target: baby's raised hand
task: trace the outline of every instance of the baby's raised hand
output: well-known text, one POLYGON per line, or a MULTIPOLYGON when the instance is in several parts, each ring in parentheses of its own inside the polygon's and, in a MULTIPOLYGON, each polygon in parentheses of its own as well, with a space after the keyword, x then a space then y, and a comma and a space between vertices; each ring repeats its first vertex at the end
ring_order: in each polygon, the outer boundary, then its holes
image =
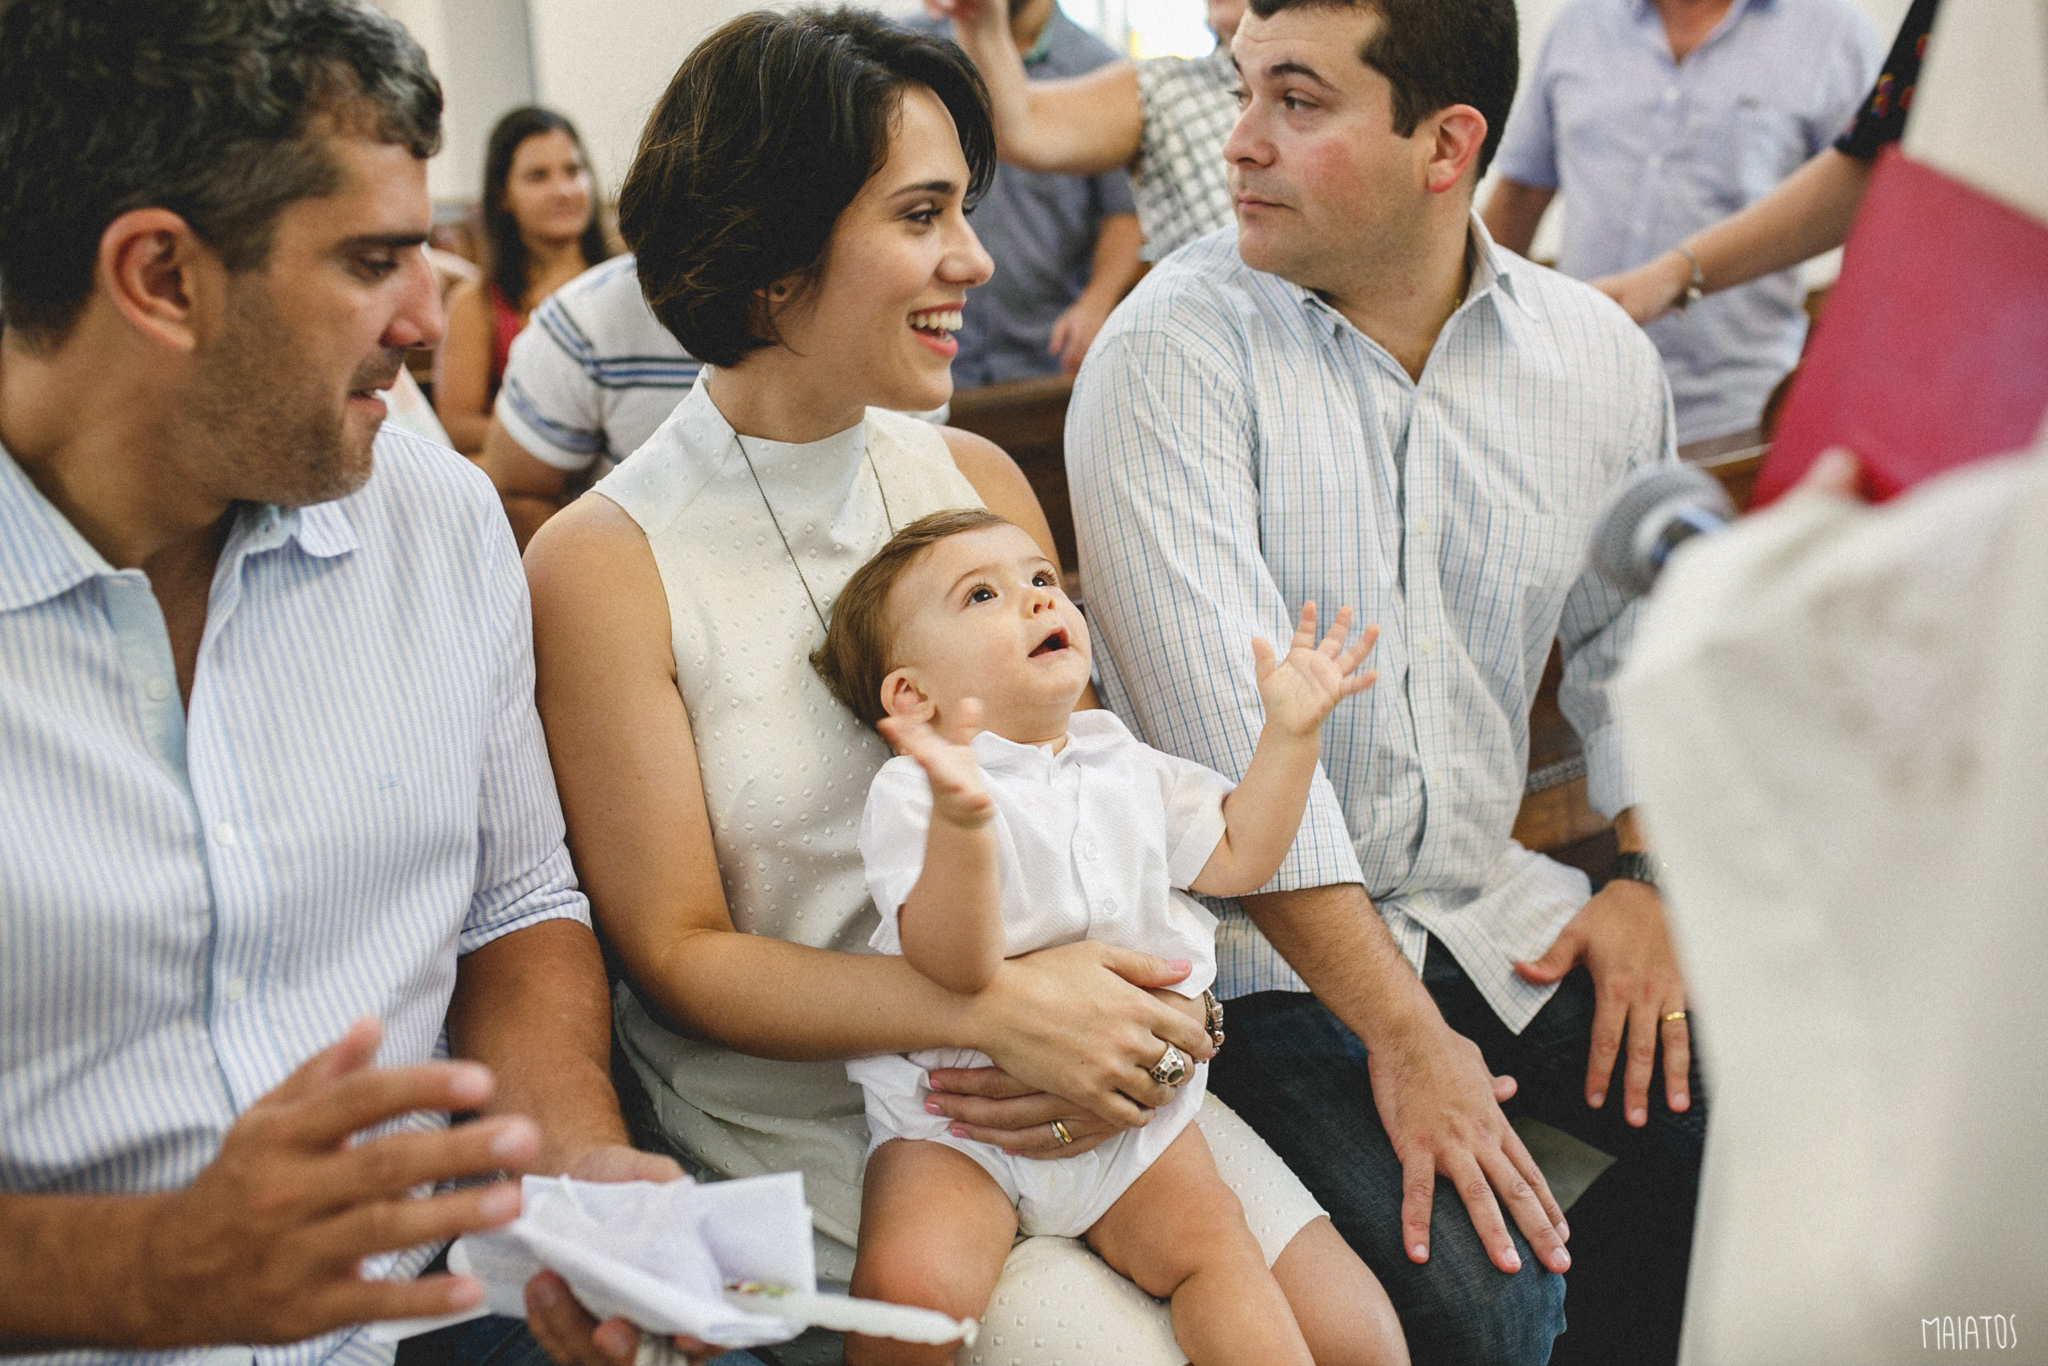
POLYGON ((1355 646, 1344 648, 1354 612, 1348 606, 1340 609, 1334 627, 1318 646, 1316 639, 1317 610, 1313 600, 1304 604, 1287 656, 1276 664, 1272 645, 1261 637, 1253 640, 1257 685, 1265 708, 1267 724, 1301 737, 1315 732, 1341 699, 1370 687, 1377 679, 1377 671, 1357 672, 1377 642, 1378 626, 1367 626, 1355 646))
POLYGON ((958 719, 945 733, 921 717, 884 717, 878 723, 878 730, 898 751, 912 756, 925 770, 933 793, 934 819, 971 830, 987 824, 993 814, 993 800, 987 790, 970 741, 982 728, 982 706, 977 699, 964 699, 958 719))

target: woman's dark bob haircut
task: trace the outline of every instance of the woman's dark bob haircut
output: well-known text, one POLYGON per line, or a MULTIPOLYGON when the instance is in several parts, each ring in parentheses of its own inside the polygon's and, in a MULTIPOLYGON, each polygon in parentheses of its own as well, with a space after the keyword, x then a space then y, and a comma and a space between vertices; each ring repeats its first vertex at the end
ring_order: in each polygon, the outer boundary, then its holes
POLYGON ((650 117, 620 196, 620 230, 637 257, 638 280, 654 314, 692 356, 723 367, 778 341, 757 293, 778 281, 791 281, 800 297, 818 284, 835 221, 885 162, 903 92, 918 86, 929 88, 952 114, 969 172, 967 201, 977 200, 995 172, 995 145, 986 87, 966 56, 951 42, 907 32, 870 11, 801 9, 744 14, 715 32, 687 57, 650 117))

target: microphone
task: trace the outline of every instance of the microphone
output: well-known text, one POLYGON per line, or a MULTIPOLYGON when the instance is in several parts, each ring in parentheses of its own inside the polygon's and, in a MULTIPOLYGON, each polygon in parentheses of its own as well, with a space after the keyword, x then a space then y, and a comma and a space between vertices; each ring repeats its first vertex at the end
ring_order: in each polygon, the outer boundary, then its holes
POLYGON ((1694 536, 1716 532, 1735 519, 1736 510, 1719 481, 1696 466, 1659 466, 1636 475, 1617 488, 1595 525, 1590 550, 1592 565, 1634 598, 1649 592, 1674 549, 1694 536))

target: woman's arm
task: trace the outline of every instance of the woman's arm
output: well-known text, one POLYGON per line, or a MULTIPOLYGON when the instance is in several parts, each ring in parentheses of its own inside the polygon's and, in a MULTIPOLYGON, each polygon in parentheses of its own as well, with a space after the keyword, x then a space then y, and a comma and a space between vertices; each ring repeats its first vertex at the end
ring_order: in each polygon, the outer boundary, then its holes
POLYGON ((436 413, 456 450, 473 456, 483 448, 490 417, 488 396, 492 335, 491 309, 481 281, 471 280, 457 285, 449 297, 447 330, 436 357, 433 401, 436 413))
POLYGON ((1085 942, 1003 963, 988 989, 970 998, 946 992, 898 957, 841 954, 735 931, 723 893, 689 719, 676 688, 667 599, 651 553, 637 525, 609 499, 589 495, 547 522, 525 557, 533 598, 539 705, 568 825, 570 845, 599 926, 646 1003, 675 1030, 765 1058, 824 1059, 945 1046, 976 1047, 1035 1089, 1054 1091, 1106 1120, 1128 1127, 1171 1095, 1143 1074, 1167 1041, 1203 1058, 1210 1052, 1201 1027, 1140 988, 1169 985, 1186 973, 1147 955, 1085 942))
MULTIPOLYGON (((1697 258, 1703 279, 1702 293, 1716 293, 1792 267, 1844 243, 1869 177, 1871 163, 1827 147, 1800 167, 1769 193, 1733 215, 1693 236, 1684 246, 1697 258)), ((1621 304, 1638 323, 1646 325, 1673 309, 1691 281, 1692 262, 1677 248, 1634 269, 1590 282, 1621 304)))
POLYGON ((1008 7, 999 0, 941 0, 941 7, 952 16, 955 39, 975 63, 989 88, 999 156, 1024 170, 1088 176, 1129 166, 1139 154, 1144 115, 1133 65, 1127 61, 1112 62, 1078 77, 1028 81, 1010 26, 1008 7))

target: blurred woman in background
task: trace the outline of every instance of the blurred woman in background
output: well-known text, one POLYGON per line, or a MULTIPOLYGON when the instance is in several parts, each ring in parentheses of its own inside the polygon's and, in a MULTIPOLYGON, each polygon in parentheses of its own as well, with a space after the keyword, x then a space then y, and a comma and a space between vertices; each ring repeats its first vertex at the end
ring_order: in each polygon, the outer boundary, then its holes
POLYGON ((495 126, 488 145, 481 202, 485 245, 483 278, 458 285, 448 299, 448 327, 435 367, 434 405, 455 449, 469 455, 481 450, 512 341, 535 306, 558 287, 613 253, 600 221, 598 196, 579 135, 566 117, 541 107, 526 106, 508 112, 495 126))

